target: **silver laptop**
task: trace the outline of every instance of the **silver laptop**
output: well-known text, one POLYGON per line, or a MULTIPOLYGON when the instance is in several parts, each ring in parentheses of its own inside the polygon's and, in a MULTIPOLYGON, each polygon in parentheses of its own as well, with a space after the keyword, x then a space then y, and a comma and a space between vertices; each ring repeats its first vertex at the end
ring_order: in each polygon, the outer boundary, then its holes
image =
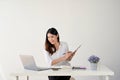
POLYGON ((48 70, 52 68, 42 67, 38 67, 35 62, 34 57, 31 55, 20 55, 20 58, 22 63, 24 67, 24 69, 37 71, 48 70))

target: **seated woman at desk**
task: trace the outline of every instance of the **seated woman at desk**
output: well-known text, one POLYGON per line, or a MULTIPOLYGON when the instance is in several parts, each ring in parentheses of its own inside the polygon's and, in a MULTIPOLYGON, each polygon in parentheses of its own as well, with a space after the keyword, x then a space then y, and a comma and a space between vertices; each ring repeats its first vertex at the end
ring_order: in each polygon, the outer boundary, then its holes
MULTIPOLYGON (((45 49, 45 56, 47 61, 50 67, 51 66, 55 66, 68 65, 66 66, 70 65, 69 61, 71 60, 74 55, 71 51, 68 50, 68 46, 67 43, 63 42, 60 41, 59 38, 60 40, 58 32, 55 28, 49 28, 46 34, 45 49)), ((72 76, 48 76, 49 80, 70 80, 70 77, 72 76)))

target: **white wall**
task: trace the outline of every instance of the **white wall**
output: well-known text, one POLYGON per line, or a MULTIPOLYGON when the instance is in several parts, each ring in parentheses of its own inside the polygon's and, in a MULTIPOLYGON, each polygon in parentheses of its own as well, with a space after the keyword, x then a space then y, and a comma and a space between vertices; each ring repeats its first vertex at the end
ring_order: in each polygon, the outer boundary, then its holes
MULTIPOLYGON (((115 71, 115 75, 114 77, 110 77, 110 80, 118 80, 120 77, 120 67, 119 60, 120 54, 119 56, 120 50, 120 38, 119 33, 120 27, 120 1, 118 0, 8 0, 0 0, 0 67, 2 78, 10 78, 9 73, 10 75, 10 72, 23 69, 22 65, 19 59, 19 54, 31 54, 35 57, 37 64, 42 66, 46 66, 46 65, 42 51, 44 47, 45 36, 46 32, 49 27, 56 27, 58 30, 60 34, 60 39, 67 42, 69 46, 70 50, 74 50, 78 45, 82 43, 83 45, 74 57, 72 61, 71 62, 72 65, 78 65, 87 66, 90 64, 87 60, 88 56, 92 54, 94 54, 100 56, 101 60, 101 64, 105 64, 106 65, 114 71, 115 71)), ((87 77, 86 80, 88 80, 87 77)))

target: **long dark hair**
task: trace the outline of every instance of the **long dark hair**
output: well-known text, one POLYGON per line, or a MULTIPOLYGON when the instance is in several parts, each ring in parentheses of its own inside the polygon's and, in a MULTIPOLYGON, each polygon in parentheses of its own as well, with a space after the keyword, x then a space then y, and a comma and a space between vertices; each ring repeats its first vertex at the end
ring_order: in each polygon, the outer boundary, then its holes
POLYGON ((54 28, 49 28, 46 34, 45 46, 45 50, 49 52, 49 54, 53 55, 52 54, 57 51, 56 50, 55 46, 48 41, 48 33, 52 34, 57 36, 58 34, 58 38, 57 39, 59 43, 59 35, 58 31, 54 28))

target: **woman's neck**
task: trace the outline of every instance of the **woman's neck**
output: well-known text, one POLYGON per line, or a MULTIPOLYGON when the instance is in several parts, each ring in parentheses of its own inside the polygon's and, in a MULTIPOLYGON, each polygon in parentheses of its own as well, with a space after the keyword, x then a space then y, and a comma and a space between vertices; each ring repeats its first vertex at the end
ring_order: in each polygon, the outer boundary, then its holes
POLYGON ((55 45, 56 50, 60 49, 59 48, 60 43, 58 41, 55 45))

